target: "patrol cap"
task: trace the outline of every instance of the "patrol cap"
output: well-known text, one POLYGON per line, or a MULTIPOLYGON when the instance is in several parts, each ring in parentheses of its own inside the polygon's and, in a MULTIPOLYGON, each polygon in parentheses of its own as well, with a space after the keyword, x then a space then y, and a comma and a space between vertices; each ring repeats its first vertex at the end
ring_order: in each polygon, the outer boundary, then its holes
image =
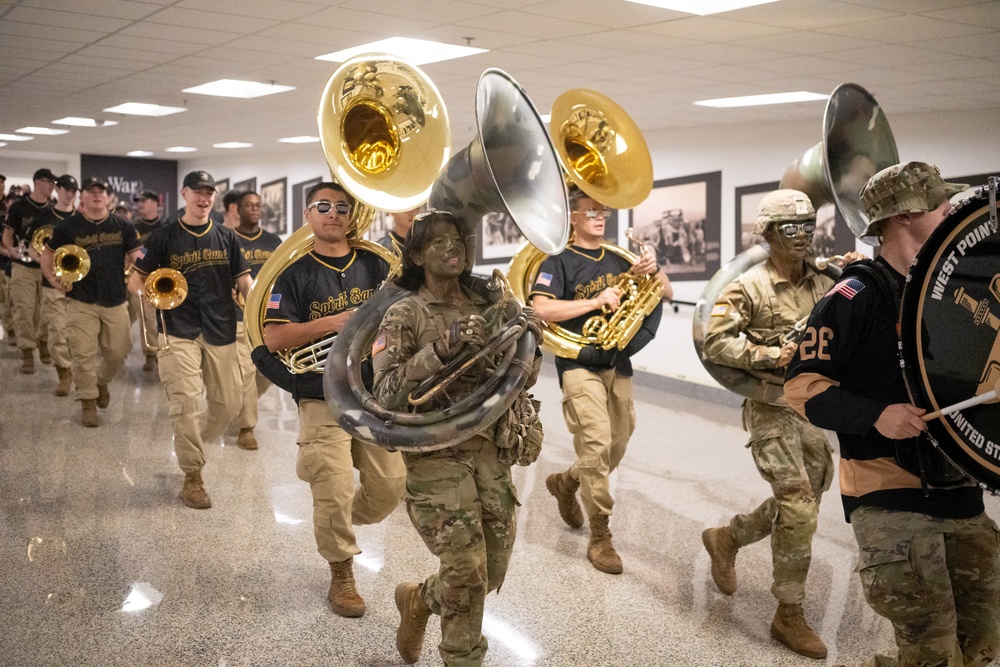
POLYGON ((45 180, 54 182, 57 180, 55 175, 50 169, 46 168, 41 168, 36 171, 33 176, 33 180, 45 180))
POLYGON ((787 222, 810 220, 815 220, 816 216, 815 209, 809 197, 803 192, 792 189, 780 189, 768 193, 761 199, 753 233, 762 234, 773 224, 787 222))
POLYGON ((207 172, 198 170, 188 173, 183 180, 183 187, 192 189, 209 188, 215 191, 216 187, 215 179, 207 172))
POLYGON ((97 187, 108 193, 114 192, 110 185, 106 180, 99 177, 87 177, 83 182, 80 189, 84 191, 97 187))
POLYGON ((860 197, 869 221, 862 235, 873 236, 880 233, 882 221, 898 214, 926 212, 936 209, 946 200, 969 188, 968 184, 948 183, 943 180, 937 167, 923 162, 913 161, 894 165, 884 169, 872 176, 861 190, 860 197))
POLYGON ((143 190, 138 194, 133 197, 133 202, 138 202, 146 200, 154 200, 159 202, 159 195, 155 192, 151 190, 143 190))
POLYGON ((76 191, 80 189, 77 180, 72 175, 64 174, 54 181, 56 185, 66 190, 76 191))

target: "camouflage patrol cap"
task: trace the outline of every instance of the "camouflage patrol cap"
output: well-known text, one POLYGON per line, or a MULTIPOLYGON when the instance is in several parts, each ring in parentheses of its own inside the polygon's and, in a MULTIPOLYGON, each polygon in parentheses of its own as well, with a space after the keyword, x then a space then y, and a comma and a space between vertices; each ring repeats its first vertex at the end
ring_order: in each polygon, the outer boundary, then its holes
POLYGON ((869 222, 861 236, 873 236, 881 233, 881 222, 893 216, 905 213, 915 213, 931 211, 937 208, 946 200, 968 188, 967 184, 948 183, 943 180, 937 167, 923 162, 912 161, 907 163, 900 163, 882 170, 870 178, 859 194, 869 222))
POLYGON ((773 224, 816 219, 815 209, 810 199, 805 193, 792 189, 779 189, 765 195, 760 202, 753 232, 755 234, 762 235, 773 224))

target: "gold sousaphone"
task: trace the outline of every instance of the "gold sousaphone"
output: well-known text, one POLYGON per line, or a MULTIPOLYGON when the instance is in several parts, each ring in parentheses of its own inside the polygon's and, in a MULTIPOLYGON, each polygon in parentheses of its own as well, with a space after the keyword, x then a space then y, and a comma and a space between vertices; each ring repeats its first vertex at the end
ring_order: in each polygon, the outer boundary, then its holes
MULTIPOLYGON (((553 142, 568 181, 577 186, 592 199, 612 208, 623 209, 634 207, 646 199, 652 189, 653 171, 649 151, 639 128, 622 108, 602 94, 587 89, 577 89, 564 92, 553 105, 549 127, 553 142)), ((584 330, 591 333, 580 336, 554 323, 543 323, 543 348, 559 357, 576 359, 584 345, 596 345, 604 349, 624 349, 649 314, 660 304, 663 286, 654 276, 637 277, 622 273, 617 284, 629 298, 624 298, 617 312, 591 318, 584 330)), ((508 269, 508 277, 515 295, 526 304, 540 267, 546 254, 526 242, 514 255, 508 269)), ((630 264, 637 262, 636 255, 612 243, 602 242, 603 248, 622 257, 630 264)))
MULTIPOLYGON (((327 81, 318 109, 318 126, 324 153, 332 175, 356 200, 351 219, 350 246, 376 253, 394 270, 399 260, 391 251, 362 237, 373 220, 375 210, 394 212, 412 210, 426 201, 433 181, 451 154, 449 120, 442 97, 432 82, 421 70, 397 57, 383 54, 363 54, 344 62, 327 81)), ((311 227, 304 225, 281 244, 263 265, 247 296, 244 321, 246 335, 252 350, 263 345, 263 323, 274 282, 291 264, 313 250, 314 242, 311 227)), ((330 336, 310 345, 279 352, 277 356, 293 375, 323 370, 327 354, 335 336, 330 336)))

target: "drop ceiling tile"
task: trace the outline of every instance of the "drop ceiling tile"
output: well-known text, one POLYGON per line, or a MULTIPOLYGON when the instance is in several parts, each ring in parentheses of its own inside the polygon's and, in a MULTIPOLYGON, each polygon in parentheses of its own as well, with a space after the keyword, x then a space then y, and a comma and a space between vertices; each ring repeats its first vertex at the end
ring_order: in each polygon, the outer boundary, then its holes
POLYGON ((926 48, 936 50, 941 52, 979 58, 994 57, 1000 56, 1000 41, 996 32, 992 32, 987 34, 975 35, 958 38, 940 39, 930 39, 923 43, 926 48))
POLYGON ((99 32, 109 33, 122 28, 129 24, 127 20, 111 18, 106 16, 97 16, 53 9, 46 9, 22 6, 16 6, 4 16, 4 21, 19 22, 50 26, 88 30, 99 32))
POLYGON ((710 65, 710 63, 679 58, 668 52, 654 52, 643 55, 631 54, 601 59, 602 64, 616 66, 620 72, 630 74, 642 72, 660 73, 667 72, 677 72, 682 73, 710 65))
POLYGON ((941 59, 941 54, 928 48, 921 48, 903 45, 888 44, 883 46, 865 48, 827 54, 828 58, 832 60, 855 63, 874 64, 881 67, 904 67, 918 65, 925 62, 933 62, 941 59))
POLYGON ((881 19, 876 19, 864 22, 837 26, 821 29, 822 32, 881 42, 910 44, 908 43, 920 44, 929 39, 959 37, 985 32, 989 29, 961 23, 932 19, 920 16, 897 16, 881 19))
MULTIPOLYGON (((474 28, 487 28, 515 34, 533 36, 539 39, 560 39, 574 36, 590 34, 599 35, 602 29, 600 23, 590 23, 578 20, 560 19, 535 15, 522 11, 505 11, 485 17, 460 21, 458 25, 474 28)), ((574 19, 587 18, 575 15, 574 19)))
POLYGON ((773 3, 746 8, 729 14, 738 20, 779 27, 802 30, 816 30, 838 25, 870 21, 895 15, 901 12, 874 6, 871 1, 861 5, 832 0, 786 0, 780 3, 773 3))
POLYGON ((524 7, 523 11, 530 14, 542 15, 558 19, 572 17, 593 24, 601 25, 608 29, 617 29, 642 26, 680 19, 690 15, 684 13, 630 2, 609 3, 603 0, 550 0, 524 7))
POLYGON ((534 37, 491 30, 447 24, 448 25, 439 25, 429 29, 411 32, 407 36, 419 39, 424 39, 459 45, 465 45, 494 51, 514 47, 535 41, 534 37))
POLYGON ((782 54, 769 49, 751 48, 728 44, 705 44, 672 50, 670 53, 678 57, 698 61, 715 63, 724 65, 728 63, 739 64, 773 59, 782 54))
POLYGON ((95 46, 111 47, 130 50, 136 52, 151 52, 177 55, 190 53, 192 48, 190 43, 175 40, 171 37, 170 39, 163 39, 163 31, 161 26, 155 26, 162 37, 158 39, 146 36, 140 36, 118 33, 106 37, 97 42, 95 46))
POLYGON ((104 36, 105 33, 87 30, 82 30, 64 27, 11 21, 5 18, 0 24, 0 34, 35 38, 41 40, 50 40, 83 44, 88 44, 104 36))
POLYGON ((787 32, 788 28, 713 16, 688 16, 682 19, 656 24, 648 25, 635 28, 638 32, 645 32, 683 39, 690 39, 705 42, 722 42, 781 34, 787 32))
POLYGON ((65 55, 77 51, 82 45, 78 42, 61 41, 51 40, 42 40, 35 37, 23 35, 5 34, 2 38, 2 45, 8 48, 23 49, 31 49, 59 56, 65 55))
MULTIPOLYGON (((958 7, 928 11, 926 17, 935 18, 964 23, 996 30, 1000 29, 1000 4, 993 0, 989 0, 985 2, 977 2, 958 7)), ((936 7, 940 7, 940 3, 934 3, 936 7)))
POLYGON ((253 51, 257 53, 259 59, 269 59, 274 54, 287 54, 305 58, 312 59, 319 54, 317 46, 311 43, 262 36, 258 34, 237 38, 227 43, 225 47, 253 51))
POLYGON ((338 9, 365 11, 387 16, 415 19, 440 23, 457 23, 464 20, 497 13, 499 9, 452 0, 407 0, 404 4, 394 0, 351 0, 342 4, 338 9))
POLYGON ((821 57, 802 56, 780 58, 760 61, 754 64, 761 69, 779 73, 795 73, 808 72, 815 75, 828 75, 836 73, 852 67, 851 63, 840 60, 833 60, 821 57))
POLYGON ((178 54, 138 49, 131 49, 119 47, 106 46, 102 44, 82 48, 75 55, 88 58, 109 58, 121 60, 133 60, 140 63, 167 63, 177 58, 178 54))
POLYGON ((95 69, 101 69, 107 71, 132 72, 146 69, 150 67, 149 63, 139 61, 134 59, 110 58, 78 54, 73 54, 61 59, 64 63, 85 65, 95 69))
POLYGON ((394 16, 372 12, 355 10, 338 7, 319 11, 291 22, 297 24, 334 28, 353 45, 365 43, 364 39, 359 40, 350 38, 350 33, 378 34, 382 38, 398 35, 404 36, 413 31, 430 29, 437 22, 408 17, 394 16))
MULTIPOLYGON (((101 17, 107 17, 131 20, 138 20, 160 9, 163 3, 141 2, 130 0, 116 0, 112 2, 105 0, 73 0, 73 3, 62 3, 61 11, 101 17)), ((53 4, 52 0, 21 0, 21 6, 47 9, 51 9, 53 4)), ((165 0, 166 3, 174 0, 165 0)))
POLYGON ((317 5, 289 0, 240 0, 236 2, 229 0, 182 0, 175 3, 177 7, 187 9, 266 19, 274 21, 285 21, 303 17, 318 10, 317 5))
POLYGON ((18 68, 22 59, 29 59, 36 62, 40 61, 47 63, 54 62, 63 56, 59 53, 20 46, 14 46, 4 39, 0 46, 0 62, 3 62, 5 68, 11 67, 18 68))
POLYGON ((706 40, 698 39, 689 39, 648 32, 638 29, 605 31, 596 37, 584 37, 579 41, 587 45, 596 42, 604 46, 620 50, 645 54, 653 52, 662 52, 706 43, 706 40))
POLYGON ((776 35, 760 38, 741 40, 735 40, 733 44, 756 48, 763 48, 786 53, 818 56, 829 52, 842 51, 873 46, 869 40, 812 31, 790 31, 776 35))
MULTIPOLYGON (((186 29, 193 26, 206 26, 219 33, 219 37, 225 38, 225 33, 247 34, 267 28, 273 23, 269 20, 255 17, 229 14, 175 7, 168 7, 148 17, 146 22, 180 27, 186 29)), ((185 30, 177 30, 179 34, 185 30)))

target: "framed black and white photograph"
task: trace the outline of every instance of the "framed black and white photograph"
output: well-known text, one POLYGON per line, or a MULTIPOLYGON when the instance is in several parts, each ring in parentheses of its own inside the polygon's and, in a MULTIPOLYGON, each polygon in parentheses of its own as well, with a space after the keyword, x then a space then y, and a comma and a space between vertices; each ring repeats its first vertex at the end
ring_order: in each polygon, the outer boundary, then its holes
MULTIPOLYGON (((672 280, 707 280, 720 268, 721 212, 721 172, 708 173, 656 181, 649 197, 631 212, 631 225, 639 238, 651 245, 657 256, 658 263, 672 280)), ((619 244, 627 248, 625 238, 620 238, 619 244)))
POLYGON ((317 177, 292 185, 292 203, 291 220, 292 224, 289 232, 293 232, 299 229, 303 225, 304 221, 303 213, 306 203, 306 195, 310 189, 324 180, 322 176, 317 177))
POLYGON ((240 192, 257 191, 257 181, 256 176, 252 178, 237 182, 233 184, 232 189, 240 192))
POLYGON ((287 234, 287 199, 286 194, 287 178, 281 178, 262 185, 260 193, 261 201, 261 218, 260 223, 262 228, 267 231, 279 235, 287 234))
POLYGON ((391 213, 383 211, 375 211, 372 221, 363 238, 375 243, 379 243, 393 226, 393 219, 391 213))
POLYGON ((509 261, 525 239, 510 216, 504 213, 496 212, 489 212, 482 216, 480 223, 477 263, 495 264, 509 261))
POLYGON ((735 254, 739 254, 760 242, 761 238, 753 234, 757 212, 762 198, 767 193, 778 189, 779 181, 771 182, 739 187, 735 188, 735 254))
POLYGON ((229 179, 216 179, 216 196, 213 209, 219 213, 224 215, 223 204, 223 200, 224 196, 229 189, 229 179))

